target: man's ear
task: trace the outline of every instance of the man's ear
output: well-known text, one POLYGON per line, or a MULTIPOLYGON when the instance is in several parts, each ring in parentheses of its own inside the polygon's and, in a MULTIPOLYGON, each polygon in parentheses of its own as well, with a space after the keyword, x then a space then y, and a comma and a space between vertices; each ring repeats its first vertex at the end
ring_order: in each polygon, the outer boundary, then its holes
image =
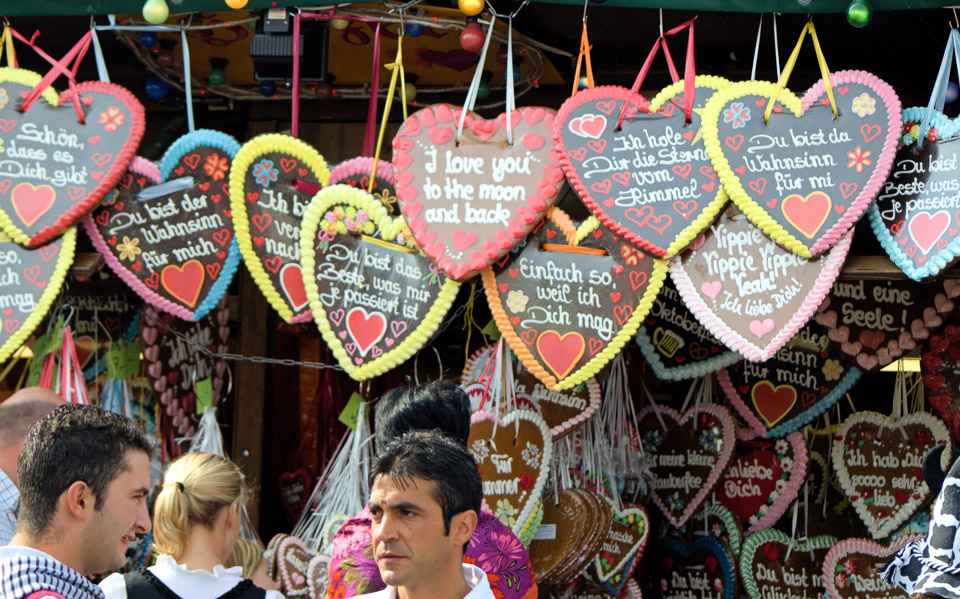
POLYGON ((454 515, 451 520, 450 529, 452 540, 455 544, 460 545, 468 542, 472 536, 476 528, 478 521, 478 515, 476 511, 472 510, 468 510, 454 515))
POLYGON ((88 519, 95 509, 96 498, 91 489, 84 481, 74 481, 64 493, 67 509, 76 519, 83 520, 88 519))

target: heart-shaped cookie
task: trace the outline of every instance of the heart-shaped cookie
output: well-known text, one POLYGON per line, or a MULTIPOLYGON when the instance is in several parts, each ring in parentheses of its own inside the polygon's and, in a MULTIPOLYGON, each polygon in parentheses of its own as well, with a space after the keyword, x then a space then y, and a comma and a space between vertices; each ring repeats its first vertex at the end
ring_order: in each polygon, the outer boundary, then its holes
POLYGON ((731 365, 742 359, 740 355, 726 348, 696 319, 683 302, 671 278, 667 278, 642 326, 638 330, 635 340, 645 359, 658 378, 665 380, 681 380, 701 377, 731 365))
POLYGON ((271 305, 286 322, 307 322, 312 319, 300 265, 300 225, 304 212, 318 189, 328 184, 330 173, 323 157, 310 145, 296 138, 279 134, 264 134, 247 141, 236 154, 230 173, 229 198, 238 245, 251 275, 271 305))
POLYGON ((861 371, 848 365, 842 358, 838 347, 814 323, 807 323, 787 344, 779 349, 773 357, 758 365, 745 361, 736 368, 730 367, 719 372, 717 378, 728 399, 755 434, 770 438, 779 437, 802 428, 831 407, 860 379, 861 371))
POLYGON ((106 289, 98 280, 89 282, 73 282, 63 296, 63 302, 74 310, 71 324, 77 357, 86 379, 90 380, 107 370, 107 350, 112 343, 131 343, 137 340, 140 330, 139 320, 142 303, 133 292, 117 294, 115 289, 106 289))
POLYGON ((642 449, 651 456, 652 465, 651 469, 656 477, 652 492, 653 501, 675 527, 680 527, 697 511, 719 482, 734 453, 735 427, 731 414, 724 407, 714 404, 702 404, 690 409, 682 416, 674 409, 662 406, 644 408, 637 415, 641 430, 642 449), (660 423, 662 418, 665 430, 660 423))
POLYGON ((903 536, 889 545, 882 545, 866 539, 852 538, 841 540, 827 552, 822 569, 823 583, 828 599, 883 599, 902 598, 906 599, 910 596, 902 589, 891 586, 879 577, 889 559, 908 543, 921 540, 923 535, 903 536))
POLYGON ((822 564, 827 551, 838 541, 835 537, 827 535, 812 537, 802 541, 793 538, 778 530, 766 529, 747 536, 739 560, 739 571, 744 588, 751 599, 764 599, 772 597, 820 597, 823 591, 822 564))
POLYGON ((27 249, 9 239, 5 234, 0 234, 0 254, 3 258, 4 270, 0 277, 0 362, 7 360, 27 339, 39 325, 58 296, 68 271, 73 263, 76 244, 76 227, 70 227, 59 237, 36 249, 27 249))
POLYGON ((918 129, 927 108, 912 107, 903 110, 904 132, 894 162, 894 167, 868 211, 871 226, 880 243, 895 264, 910 278, 917 281, 933 277, 954 263, 960 256, 960 212, 954 204, 957 191, 955 184, 960 166, 957 161, 960 142, 957 123, 938 111, 934 111, 927 136, 922 149, 918 149, 915 129, 918 129))
POLYGON ((96 207, 123 175, 138 146, 145 126, 143 105, 128 90, 116 84, 101 82, 83 82, 76 84, 84 117, 83 123, 79 120, 70 91, 58 97, 52 87, 45 90, 42 97, 25 112, 21 111, 21 96, 33 90, 41 81, 41 75, 23 69, 1 68, 0 73, 0 128, 7 142, 0 165, 0 226, 12 240, 29 247, 41 246, 96 207))
POLYGON ((146 160, 136 160, 117 186, 117 200, 95 210, 83 221, 87 232, 111 269, 148 303, 185 320, 197 322, 214 308, 227 291, 241 258, 234 231, 229 201, 227 177, 232 157, 240 147, 234 138, 218 131, 198 130, 178 138, 165 153, 159 169, 160 181, 171 182, 165 190, 151 192, 147 183, 156 183, 157 170, 146 160), (141 194, 162 193, 159 197, 141 200, 141 194))
POLYGON ((539 221, 544 213, 556 200, 565 178, 550 141, 555 112, 538 106, 514 110, 509 117, 512 128, 512 145, 508 140, 508 117, 506 113, 488 121, 471 112, 467 113, 461 139, 456 139, 462 108, 446 104, 435 104, 413 114, 404 122, 393 141, 396 191, 406 221, 426 255, 451 277, 459 282, 472 277, 515 248, 539 221))
POLYGON ((698 512, 688 523, 688 528, 693 536, 711 536, 718 539, 729 548, 733 555, 739 554, 743 538, 743 531, 738 517, 728 508, 721 504, 714 504, 698 512))
POLYGON ((549 492, 545 496, 543 504, 543 515, 538 533, 530 543, 529 552, 532 568, 541 584, 559 584, 567 581, 560 575, 567 571, 579 573, 600 550, 612 522, 613 515, 606 502, 588 491, 581 489, 564 489, 555 495, 549 492))
POLYGON ((225 395, 224 379, 228 366, 224 360, 200 354, 186 340, 220 354, 227 352, 229 310, 225 300, 221 300, 216 309, 195 323, 181 320, 164 313, 160 313, 151 305, 144 306, 141 334, 142 350, 147 375, 167 417, 179 437, 192 437, 196 430, 196 383, 211 378, 212 402, 214 408, 225 395))
POLYGON ((941 466, 946 472, 951 463, 950 433, 944 424, 934 415, 923 412, 910 413, 897 421, 876 412, 862 411, 851 415, 842 423, 835 434, 831 458, 832 465, 838 475, 839 482, 874 539, 884 538, 903 524, 933 497, 923 478, 921 469, 924 457, 929 450, 939 444, 948 446, 941 456, 941 466))
POLYGON ((920 368, 928 402, 941 417, 950 430, 954 441, 960 441, 960 398, 954 390, 960 389, 960 323, 955 320, 944 327, 942 332, 930 335, 923 348, 920 358, 920 368))
POLYGON ((578 228, 560 208, 551 208, 519 252, 483 272, 483 282, 488 302, 500 331, 524 366, 550 389, 559 391, 571 388, 589 379, 618 354, 647 314, 665 278, 666 262, 654 259, 613 233, 592 216, 578 228))
POLYGON ((395 216, 401 214, 394 184, 394 168, 392 163, 382 160, 376 161, 376 170, 374 174, 375 159, 371 157, 357 157, 340 163, 330 171, 330 185, 339 184, 345 184, 367 190, 390 210, 391 214, 395 216), (370 184, 372 176, 373 180, 372 189, 370 184))
POLYGON ((564 170, 571 185, 591 211, 617 235, 661 258, 671 257, 688 245, 715 217, 727 200, 703 144, 699 115, 714 92, 730 84, 726 79, 710 76, 697 76, 695 82, 695 108, 688 125, 683 107, 684 81, 679 81, 662 90, 650 104, 624 87, 601 86, 579 92, 564 102, 557 116, 553 134, 564 170), (625 109, 631 113, 618 128, 619 117, 625 109))
POLYGON ((279 576, 278 570, 279 546, 282 541, 291 536, 287 534, 282 533, 272 536, 264 551, 264 559, 267 563, 267 573, 268 577, 276 581, 279 576))
POLYGON ((304 597, 309 594, 308 573, 308 565, 315 556, 299 538, 291 536, 284 539, 278 546, 278 577, 280 585, 280 590, 286 597, 304 597))
POLYGON ((310 599, 326 599, 329 576, 330 557, 325 555, 316 555, 308 562, 306 574, 308 588, 310 599))
POLYGON ((655 585, 662 599, 683 599, 694 597, 705 599, 735 599, 738 595, 735 560, 729 548, 716 538, 707 536, 696 539, 690 545, 673 538, 664 539, 660 555, 653 573, 655 585))
POLYGON ((775 83, 755 81, 735 83, 715 93, 703 112, 703 132, 707 151, 728 195, 752 221, 781 246, 807 259, 831 249, 852 228, 878 192, 892 165, 901 126, 900 102, 892 87, 873 75, 862 71, 842 71, 829 74, 839 115, 835 117, 821 79, 800 100, 784 88, 777 97, 784 110, 773 112, 766 124, 763 118, 767 103, 777 87, 775 83))
POLYGON ((438 271, 417 249, 402 219, 390 217, 385 206, 363 190, 341 184, 325 188, 316 195, 308 207, 301 225, 300 252, 304 284, 314 318, 325 340, 342 367, 356 380, 364 380, 388 371, 407 360, 429 340, 440 324, 457 294, 459 284, 438 271))
POLYGON ((542 517, 541 493, 552 464, 552 442, 549 428, 540 416, 528 410, 514 410, 501 419, 489 412, 479 411, 472 414, 468 448, 476 460, 483 480, 484 499, 495 515, 521 539, 534 522, 542 517))
POLYGON ((943 317, 954 310, 956 297, 960 296, 960 282, 947 278, 930 286, 902 280, 862 280, 838 281, 820 307, 814 320, 826 330, 831 341, 838 343, 844 356, 856 363, 857 367, 866 372, 873 372, 916 348, 918 340, 926 340, 933 331, 944 324, 943 317))
POLYGON ((597 577, 614 596, 618 596, 626 583, 632 576, 634 570, 640 561, 649 536, 650 525, 646 510, 641 506, 626 506, 619 508, 611 500, 604 498, 608 501, 612 516, 611 525, 599 551, 593 559, 593 570, 597 577))
POLYGON ((299 468, 291 472, 282 472, 278 477, 277 483, 280 493, 280 499, 289 521, 294 524, 299 520, 313 487, 313 481, 309 472, 304 468, 299 468))
MULTIPOLYGON (((526 369, 519 365, 515 380, 518 407, 529 401, 551 429, 551 437, 555 440, 575 430, 590 419, 601 405, 601 387, 595 378, 591 378, 576 386, 563 392, 550 390, 526 369)), ((483 377, 496 346, 490 345, 477 350, 469 359, 461 376, 461 386, 465 388, 483 377)))
POLYGON ((737 443, 734 457, 728 467, 716 492, 717 500, 735 513, 748 534, 775 524, 793 502, 805 480, 807 465, 807 450, 801 433, 795 432, 778 441, 742 440, 737 443))
POLYGON ((813 315, 838 276, 852 241, 852 234, 841 238, 827 254, 812 260, 806 260, 774 243, 732 206, 728 206, 717 221, 707 229, 703 243, 696 249, 675 257, 670 264, 670 273, 680 295, 689 309, 716 338, 748 360, 761 363, 770 358, 794 336, 813 315))

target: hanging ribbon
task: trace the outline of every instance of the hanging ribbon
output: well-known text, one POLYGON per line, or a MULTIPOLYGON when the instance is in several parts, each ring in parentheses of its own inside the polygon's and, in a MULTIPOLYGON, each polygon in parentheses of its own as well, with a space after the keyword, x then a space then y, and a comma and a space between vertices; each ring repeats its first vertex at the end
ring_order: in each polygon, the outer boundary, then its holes
POLYGON ((58 61, 47 54, 34 43, 39 32, 35 33, 29 41, 10 26, 7 30, 17 39, 29 46, 53 67, 45 74, 41 80, 25 97, 21 106, 21 111, 26 112, 47 88, 62 75, 67 77, 69 88, 68 94, 74 105, 78 118, 81 123, 85 122, 85 117, 76 84, 76 75, 79 65, 90 46, 92 35, 89 31, 72 47, 62 59, 58 61), (72 66, 67 66, 72 62, 72 66))
POLYGON ((486 59, 487 53, 493 33, 496 20, 496 16, 491 13, 490 22, 486 34, 485 42, 470 85, 459 120, 456 138, 456 144, 459 145, 467 113, 473 110, 479 89, 479 85, 482 80, 482 74, 486 59))
MULTIPOLYGON (((370 156, 374 151, 374 144, 376 133, 376 121, 379 85, 380 65, 380 42, 381 24, 378 20, 375 30, 372 65, 371 82, 371 92, 368 108, 363 147, 363 156, 370 156)), ((401 28, 401 37, 403 32, 401 28)))
POLYGON ((824 86, 828 96, 835 119, 838 113, 831 83, 829 77, 829 71, 817 37, 813 21, 808 21, 803 28, 797 43, 789 58, 775 87, 764 114, 764 123, 768 122, 777 98, 788 82, 804 40, 808 32, 810 33, 819 65, 824 86))
POLYGON ((512 22, 513 14, 507 18, 507 26, 508 30, 507 37, 506 89, 506 95, 507 133, 508 145, 513 146, 512 125, 512 121, 514 117, 515 103, 513 50, 512 35, 512 22))
MULTIPOLYGON (((778 79, 781 75, 780 60, 778 41, 777 14, 772 12, 773 20, 773 34, 776 70, 778 79)), ((763 14, 760 19, 751 71, 750 81, 756 81, 756 69, 758 60, 759 50, 762 30, 763 14)))
POLYGON ((1 62, 5 52, 7 62, 7 66, 11 68, 17 68, 17 63, 16 56, 13 44, 13 37, 10 31, 9 25, 5 25, 2 35, 0 35, 0 60, 1 62))
POLYGON ((384 65, 392 73, 388 88, 384 110, 374 156, 373 166, 367 189, 368 194, 372 192, 386 128, 393 101, 398 79, 400 79, 400 89, 402 110, 404 122, 408 118, 405 82, 405 73, 403 65, 402 48, 403 35, 399 35, 397 39, 397 52, 394 62, 384 65))
POLYGON ((921 150, 930 128, 930 122, 934 110, 942 112, 944 108, 945 99, 950 72, 950 55, 953 54, 958 72, 960 74, 960 34, 957 29, 951 28, 950 32, 936 80, 918 132, 917 147, 921 150))
POLYGON ((587 30, 586 20, 584 19, 582 30, 579 53, 576 66, 575 73, 571 95, 575 94, 578 90, 581 70, 581 64, 585 66, 587 80, 586 85, 587 88, 593 88, 595 84, 592 68, 590 51, 592 50, 592 46, 589 41, 587 30))
MULTIPOLYGON (((684 111, 686 120, 690 121, 695 98, 695 71, 693 18, 659 36, 647 57, 631 89, 631 98, 638 93, 656 55, 658 50, 662 47, 671 79, 675 83, 680 79, 664 36, 675 34, 688 27, 689 31, 684 76, 684 111)), ((632 104, 632 100, 622 107, 616 130, 620 130, 628 108, 632 104)))
POLYGON ((300 84, 300 23, 301 13, 297 12, 293 18, 292 66, 292 98, 291 117, 291 135, 298 138, 299 116, 300 84))
POLYGON ((91 28, 92 44, 94 51, 94 55, 98 73, 98 77, 101 82, 109 83, 110 80, 103 53, 92 17, 91 18, 91 28))

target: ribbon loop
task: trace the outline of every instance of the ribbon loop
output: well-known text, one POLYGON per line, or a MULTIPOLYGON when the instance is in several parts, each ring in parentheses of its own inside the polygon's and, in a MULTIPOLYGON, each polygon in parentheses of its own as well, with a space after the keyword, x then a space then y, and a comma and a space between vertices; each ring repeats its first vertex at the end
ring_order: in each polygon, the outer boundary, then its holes
POLYGON ((771 96, 764 114, 764 123, 768 122, 779 93, 785 88, 794 67, 804 40, 808 32, 810 33, 819 65, 824 86, 835 118, 839 116, 829 76, 829 70, 820 46, 812 20, 808 20, 803 29, 796 45, 791 53, 771 96))
POLYGON ((372 193, 385 131, 393 101, 398 78, 400 78, 400 89, 403 118, 404 122, 408 119, 405 83, 405 73, 403 65, 402 48, 403 35, 399 35, 397 39, 397 52, 394 62, 383 65, 392 73, 387 93, 384 110, 374 156, 373 167, 368 185, 367 192, 372 193))
POLYGON ((39 30, 28 40, 11 27, 6 27, 12 36, 31 47, 39 55, 52 66, 37 85, 24 99, 20 109, 21 112, 26 112, 40 96, 46 88, 51 86, 56 79, 63 75, 67 78, 69 89, 68 93, 73 102, 78 118, 81 123, 85 122, 85 117, 76 84, 76 76, 80 63, 91 45, 92 31, 88 31, 67 53, 62 59, 58 61, 50 56, 36 45, 35 41, 39 34, 39 30))
POLYGON ((957 29, 951 28, 935 83, 925 112, 918 133, 917 145, 918 149, 923 149, 924 140, 930 131, 930 123, 934 109, 941 112, 944 108, 946 92, 950 73, 950 55, 953 54, 958 73, 960 73, 960 33, 957 29))
POLYGON ((595 84, 592 68, 590 51, 592 50, 592 46, 589 42, 587 30, 586 20, 584 19, 579 51, 571 95, 575 94, 578 90, 582 63, 585 67, 587 82, 586 88, 593 88, 595 84))

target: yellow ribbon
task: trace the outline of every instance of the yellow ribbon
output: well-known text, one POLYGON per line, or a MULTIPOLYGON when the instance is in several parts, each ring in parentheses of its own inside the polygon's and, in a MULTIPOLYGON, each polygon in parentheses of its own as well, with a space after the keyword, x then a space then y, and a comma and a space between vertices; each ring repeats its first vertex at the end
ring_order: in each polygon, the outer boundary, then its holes
POLYGON ((406 121, 408 117, 405 84, 405 74, 402 56, 402 45, 403 35, 399 35, 397 39, 397 54, 394 62, 384 65, 391 73, 391 77, 382 120, 375 151, 373 167, 367 190, 368 193, 372 193, 385 131, 391 109, 396 87, 398 74, 401 82, 400 90, 402 103, 403 120, 406 121))
POLYGON ((821 72, 822 78, 835 118, 839 116, 829 76, 829 70, 820 46, 813 22, 808 21, 802 31, 798 41, 783 69, 781 76, 777 83, 764 114, 764 123, 768 122, 778 95, 786 86, 807 33, 810 33, 821 72))
POLYGON ((582 61, 583 63, 585 58, 585 65, 587 81, 587 88, 593 88, 595 84, 592 70, 590 50, 592 50, 592 45, 589 44, 586 22, 584 22, 580 45, 580 49, 577 62, 573 84, 572 95, 578 91, 581 67, 582 61))
POLYGON ((1 62, 5 50, 6 51, 7 65, 11 68, 16 68, 16 61, 15 52, 13 44, 13 36, 9 31, 9 26, 4 26, 2 35, 0 35, 0 60, 1 62))

